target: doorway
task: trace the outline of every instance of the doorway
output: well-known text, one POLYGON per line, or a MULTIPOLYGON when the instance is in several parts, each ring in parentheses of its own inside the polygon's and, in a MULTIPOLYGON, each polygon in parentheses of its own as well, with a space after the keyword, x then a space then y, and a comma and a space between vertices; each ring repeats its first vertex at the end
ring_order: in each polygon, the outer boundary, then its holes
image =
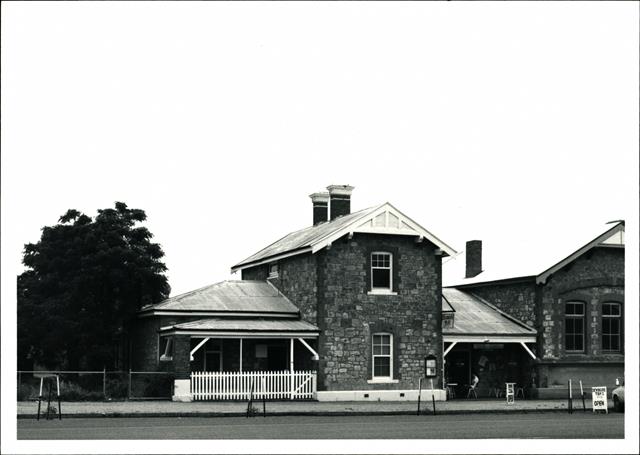
POLYGON ((471 370, 471 354, 469 350, 453 350, 446 355, 446 377, 447 383, 455 383, 456 394, 459 396, 465 388, 470 382, 471 370))

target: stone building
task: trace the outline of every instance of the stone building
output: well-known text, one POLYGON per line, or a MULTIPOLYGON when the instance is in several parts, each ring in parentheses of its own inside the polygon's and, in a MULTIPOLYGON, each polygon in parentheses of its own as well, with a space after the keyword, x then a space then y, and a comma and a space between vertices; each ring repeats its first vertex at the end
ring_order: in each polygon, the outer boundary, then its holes
POLYGON ((441 364, 443 344, 441 326, 442 258, 456 253, 453 249, 388 202, 351 213, 352 186, 331 185, 327 192, 311 194, 310 226, 287 235, 232 267, 232 271, 241 273, 242 280, 222 283, 188 293, 142 309, 134 348, 140 368, 173 371, 176 375, 174 399, 191 399, 193 383, 189 386, 190 374, 195 371, 259 372, 266 378, 272 371, 313 371, 314 397, 320 400, 400 400, 417 398, 418 381, 425 376, 426 358, 435 359, 438 367, 429 369, 435 399, 445 399, 441 364))
POLYGON ((616 378, 624 377, 624 222, 617 221, 600 228, 589 241, 565 254, 557 252, 536 266, 532 261, 524 261, 524 269, 518 270, 509 265, 514 263, 506 258, 494 262, 495 267, 482 269, 482 241, 471 241, 466 244, 464 267, 461 260, 457 258, 444 265, 447 286, 442 290, 446 298, 449 293, 462 292, 506 314, 521 326, 530 328, 536 342, 530 345, 531 355, 527 356, 516 344, 502 344, 499 349, 489 344, 459 343, 451 349, 445 333, 445 349, 450 349, 446 357, 446 364, 459 375, 457 364, 464 363, 463 380, 470 369, 480 369, 477 359, 484 358, 484 387, 490 390, 493 385, 508 380, 520 384, 532 394, 542 398, 564 396, 568 380, 582 381, 583 386, 614 386, 616 378))

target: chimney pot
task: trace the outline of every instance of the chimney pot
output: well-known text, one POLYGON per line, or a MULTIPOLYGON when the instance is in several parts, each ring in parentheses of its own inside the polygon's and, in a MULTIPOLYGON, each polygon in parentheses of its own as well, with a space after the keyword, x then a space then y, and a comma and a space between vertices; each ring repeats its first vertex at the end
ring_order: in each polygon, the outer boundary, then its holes
POLYGON ((466 242, 466 269, 465 278, 471 278, 476 276, 482 272, 482 240, 472 240, 466 242))
POLYGON ((353 186, 345 185, 331 185, 327 187, 329 193, 330 203, 329 209, 330 215, 330 220, 333 220, 339 216, 347 215, 350 214, 350 201, 352 192, 354 188, 353 186))
POLYGON ((316 225, 320 223, 328 221, 329 199, 329 192, 316 192, 308 196, 311 198, 313 206, 313 225, 316 225))

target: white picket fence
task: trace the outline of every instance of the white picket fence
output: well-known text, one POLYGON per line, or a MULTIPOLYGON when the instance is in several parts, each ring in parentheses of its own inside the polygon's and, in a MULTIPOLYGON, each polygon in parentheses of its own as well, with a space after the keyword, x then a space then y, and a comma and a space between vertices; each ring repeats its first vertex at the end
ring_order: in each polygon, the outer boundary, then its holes
POLYGON ((194 400, 248 400, 253 392, 253 399, 315 399, 317 375, 316 371, 278 371, 274 372, 191 372, 191 393, 194 400))

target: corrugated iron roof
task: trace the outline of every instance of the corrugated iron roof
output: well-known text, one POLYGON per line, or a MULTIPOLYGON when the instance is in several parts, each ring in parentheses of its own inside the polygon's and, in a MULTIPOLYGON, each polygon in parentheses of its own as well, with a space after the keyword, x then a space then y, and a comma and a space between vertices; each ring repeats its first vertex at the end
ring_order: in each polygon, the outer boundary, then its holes
POLYGON ((452 335, 498 335, 502 336, 519 335, 536 335, 535 330, 516 320, 503 314, 478 297, 470 293, 464 292, 454 288, 443 288, 442 293, 448 303, 455 311, 455 320, 454 327, 443 329, 443 334, 452 335))
POLYGON ((375 206, 343 216, 337 218, 331 221, 325 222, 290 233, 268 246, 233 266, 232 270, 244 265, 260 261, 267 258, 293 251, 311 247, 315 241, 319 240, 348 225, 352 222, 376 210, 380 206, 375 206))
POLYGON ((230 319, 209 318, 205 319, 163 327, 162 331, 178 330, 209 331, 240 331, 244 332, 248 331, 253 332, 306 332, 315 333, 319 332, 319 328, 312 324, 305 321, 297 320, 252 319, 230 319))
POLYGON ((291 233, 230 268, 232 272, 249 267, 273 261, 290 256, 309 252, 314 253, 324 248, 339 238, 349 233, 367 233, 409 235, 420 239, 424 238, 436 245, 444 255, 456 254, 455 250, 387 202, 382 204, 339 217, 331 221, 326 222, 291 233))
POLYGON ((158 310, 169 311, 200 311, 223 312, 237 312, 284 313, 299 314, 299 309, 294 305, 272 285, 264 281, 236 280, 231 280, 218 283, 170 298, 155 305, 143 308, 142 311, 154 311, 158 310))

